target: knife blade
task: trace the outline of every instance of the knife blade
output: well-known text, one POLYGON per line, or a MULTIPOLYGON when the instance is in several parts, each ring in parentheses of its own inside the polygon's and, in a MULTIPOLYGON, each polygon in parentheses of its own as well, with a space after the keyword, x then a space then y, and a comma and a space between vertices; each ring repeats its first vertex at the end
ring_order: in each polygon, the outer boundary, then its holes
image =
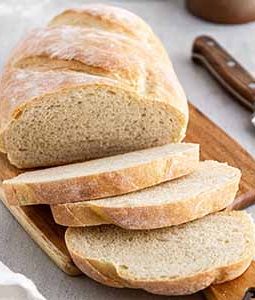
POLYGON ((236 99, 247 108, 253 112, 251 119, 253 126, 255 126, 255 78, 213 38, 208 36, 200 36, 195 39, 193 44, 192 51, 192 58, 194 62, 199 64, 205 67, 222 86, 226 90, 236 99))

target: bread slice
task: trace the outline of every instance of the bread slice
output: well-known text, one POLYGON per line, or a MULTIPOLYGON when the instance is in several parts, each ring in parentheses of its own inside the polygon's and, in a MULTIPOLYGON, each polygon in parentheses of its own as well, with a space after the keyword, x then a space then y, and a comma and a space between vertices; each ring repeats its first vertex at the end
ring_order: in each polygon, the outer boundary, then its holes
POLYGON ((6 198, 9 203, 13 205, 44 204, 51 204, 82 201, 83 200, 102 198, 117 195, 134 191, 185 175, 191 172, 198 166, 199 160, 199 144, 184 144, 170 144, 145 150, 137 151, 111 157, 47 169, 28 172, 22 174, 10 180, 5 181, 3 185, 6 194, 6 198))
POLYGON ((254 225, 249 215, 245 212, 236 212, 217 213, 192 222, 177 226, 147 231, 129 231, 110 225, 104 225, 100 227, 76 228, 68 228, 65 237, 66 243, 71 256, 78 268, 90 277, 97 281, 110 286, 119 287, 140 288, 152 293, 167 295, 177 295, 194 293, 211 285, 231 280, 241 275, 248 267, 253 259, 255 243, 254 234, 254 225))
POLYGON ((105 199, 75 203, 69 203, 51 206, 55 222, 67 226, 87 226, 103 224, 114 224, 127 229, 150 229, 164 227, 183 223, 223 209, 232 202, 238 189, 240 177, 240 171, 225 164, 214 161, 200 162, 198 168, 192 173, 179 179, 126 195, 105 199))
POLYGON ((188 120, 188 106, 185 94, 174 72, 173 67, 162 45, 149 27, 140 18, 125 10, 109 6, 92 4, 80 10, 56 19, 62 20, 60 25, 54 26, 54 19, 52 26, 33 30, 20 42, 7 62, 1 81, 0 100, 0 151, 6 153, 11 163, 20 168, 46 167, 82 161, 129 152, 181 141, 185 136, 188 120), (72 22, 72 18, 77 18, 76 22, 72 22), (140 27, 138 33, 136 24, 140 27))

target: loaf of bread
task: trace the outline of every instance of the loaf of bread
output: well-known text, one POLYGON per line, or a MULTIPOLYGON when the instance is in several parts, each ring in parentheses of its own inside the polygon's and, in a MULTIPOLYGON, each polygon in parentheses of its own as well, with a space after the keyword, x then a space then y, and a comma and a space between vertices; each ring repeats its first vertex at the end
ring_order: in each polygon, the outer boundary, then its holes
POLYGON ((141 189, 188 174, 197 168, 199 161, 199 145, 182 143, 180 144, 171 144, 109 157, 78 163, 27 172, 20 175, 9 180, 4 181, 3 186, 6 198, 9 204, 14 205, 44 204, 52 204, 82 201, 118 195, 123 194, 141 189))
POLYGON ((92 159, 161 145, 171 142, 181 141, 185 135, 188 118, 188 109, 185 95, 177 79, 170 61, 165 50, 148 25, 135 15, 121 8, 93 4, 85 6, 81 9, 67 11, 54 18, 47 27, 31 31, 17 46, 12 53, 3 72, 0 85, 0 118, 1 122, 0 139, 0 150, 8 155, 10 162, 20 168, 29 168, 58 165, 92 159))
POLYGON ((211 285, 231 280, 241 275, 248 267, 253 259, 255 246, 254 224, 246 212, 225 212, 207 216, 198 220, 177 226, 147 231, 128 231, 111 225, 83 228, 68 228, 65 238, 68 249, 77 267, 86 274, 95 280, 109 286, 118 287, 140 288, 152 293, 167 295, 179 295, 194 293, 211 285))
POLYGON ((88 226, 104 224, 114 224, 126 229, 151 229, 175 225, 187 222, 204 216, 208 214, 222 210, 234 200, 238 187, 241 175, 239 169, 234 168, 222 163, 211 161, 200 162, 198 167, 194 172, 179 179, 171 181, 149 188, 125 195, 91 201, 86 201, 75 203, 69 203, 50 206, 56 223, 67 226, 88 226))

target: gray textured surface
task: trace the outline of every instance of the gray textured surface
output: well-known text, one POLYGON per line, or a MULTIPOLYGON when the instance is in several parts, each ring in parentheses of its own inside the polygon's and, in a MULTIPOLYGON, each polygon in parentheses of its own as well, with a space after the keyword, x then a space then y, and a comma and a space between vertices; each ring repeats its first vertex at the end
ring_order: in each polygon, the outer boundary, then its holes
MULTIPOLYGON (((255 24, 232 26, 215 25, 201 21, 189 15, 183 8, 183 1, 173 0, 158 0, 126 1, 107 1, 129 9, 143 17, 153 28, 165 45, 171 57, 178 76, 184 87, 189 99, 211 118, 242 144, 250 153, 255 154, 255 132, 250 123, 250 113, 229 98, 202 68, 193 65, 190 59, 190 52, 193 39, 198 35, 206 33, 215 37, 235 55, 251 72, 255 72, 255 43, 254 36, 255 24)), ((102 286, 85 277, 77 278, 72 278, 62 273, 34 243, 12 217, 1 203, 0 206, 0 259, 14 271, 23 273, 32 279, 48 300, 64 299, 105 299, 116 299, 120 300, 133 299, 167 299, 164 297, 159 297, 147 294, 141 291, 114 289, 102 286)), ((7 55, 20 36, 31 27, 42 25, 56 13, 65 7, 79 5, 90 1, 81 1, 21 0, 0 0, 0 67, 2 67, 7 55)))

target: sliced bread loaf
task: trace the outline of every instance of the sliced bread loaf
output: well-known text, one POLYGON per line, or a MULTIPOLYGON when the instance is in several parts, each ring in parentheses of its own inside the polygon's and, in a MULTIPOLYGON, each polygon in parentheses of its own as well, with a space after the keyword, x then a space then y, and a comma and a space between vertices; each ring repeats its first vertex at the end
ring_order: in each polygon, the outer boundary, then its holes
POLYGON ((103 224, 114 224, 127 229, 150 229, 164 227, 183 223, 223 209, 232 202, 238 189, 240 177, 240 171, 225 164, 214 161, 200 162, 198 168, 192 173, 179 179, 136 192, 116 197, 91 201, 87 201, 76 203, 69 203, 52 206, 52 211, 55 221, 60 224, 68 226, 87 226, 103 224))
POLYGON ((98 227, 82 228, 68 228, 65 238, 68 249, 76 265, 86 274, 95 280, 104 284, 115 287, 120 287, 140 288, 152 293, 167 295, 192 294, 213 284, 221 283, 239 277, 249 266, 253 258, 255 245, 254 234, 254 225, 248 214, 244 212, 224 212, 211 215, 192 222, 177 226, 147 231, 128 231, 111 225, 98 227))
POLYGON ((52 204, 81 201, 91 199, 102 198, 117 195, 134 191, 185 175, 191 172, 198 166, 199 158, 199 145, 195 144, 170 144, 145 150, 137 151, 106 158, 47 169, 28 172, 22 174, 10 180, 5 181, 3 185, 5 192, 7 201, 13 205, 44 204, 52 204))
POLYGON ((163 47, 148 25, 137 16, 125 10, 110 6, 93 4, 78 10, 69 10, 53 20, 50 27, 34 29, 21 41, 13 52, 7 63, 0 81, 0 118, 0 151, 6 153, 11 163, 20 168, 29 168, 51 166, 93 159, 162 145, 172 142, 179 142, 184 138, 188 121, 188 107, 186 97, 163 47))

